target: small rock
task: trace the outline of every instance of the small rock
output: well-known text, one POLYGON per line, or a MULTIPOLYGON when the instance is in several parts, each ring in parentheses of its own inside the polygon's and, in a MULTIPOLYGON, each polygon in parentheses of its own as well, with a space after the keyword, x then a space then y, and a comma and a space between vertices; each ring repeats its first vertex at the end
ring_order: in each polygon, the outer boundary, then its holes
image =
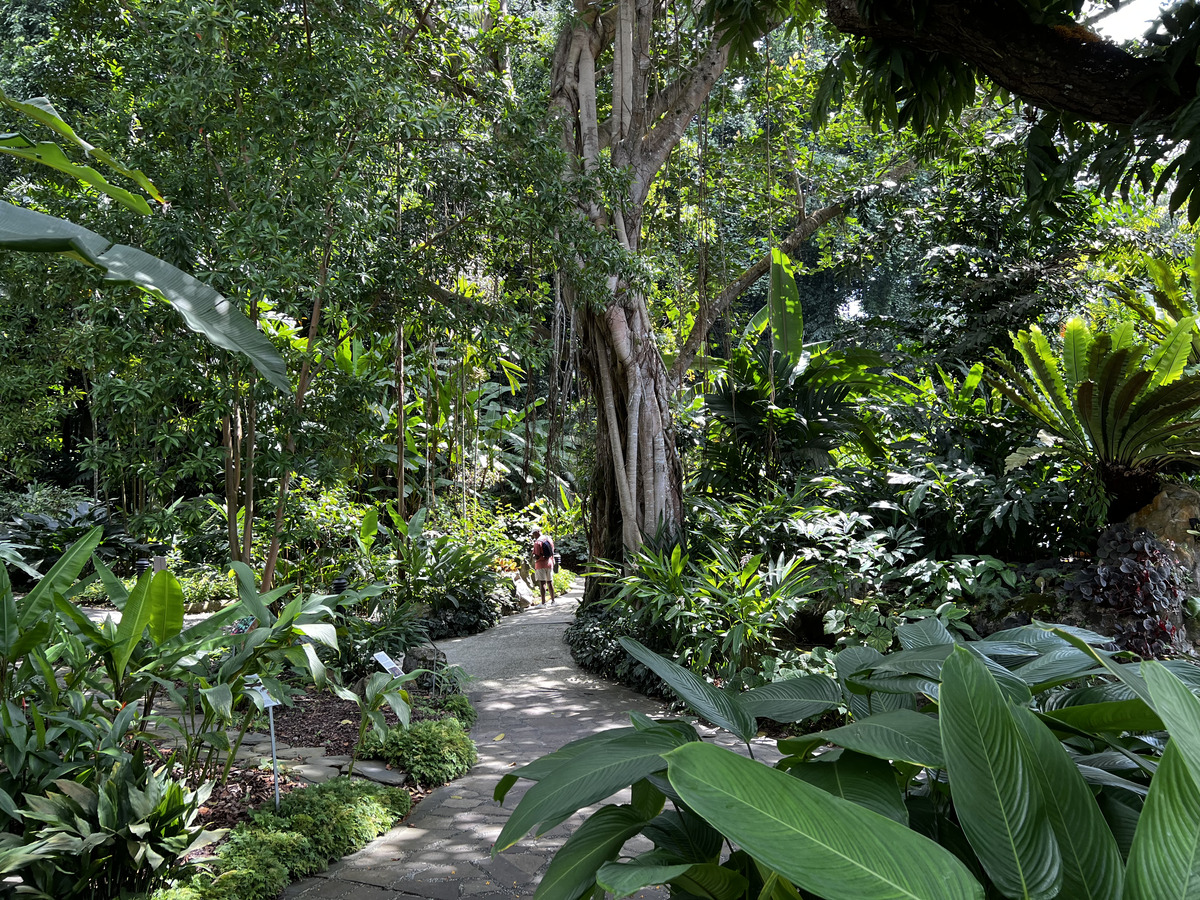
MULTIPOLYGON (((302 758, 310 760, 314 760, 318 758, 324 757, 325 751, 323 747, 292 747, 287 752, 287 756, 295 758, 302 758)), ((318 765, 326 765, 329 763, 319 761, 318 765)))
POLYGON ((410 673, 419 669, 428 669, 436 672, 445 668, 447 664, 447 658, 445 653, 437 649, 432 645, 423 645, 409 650, 405 656, 402 668, 405 673, 410 673))
POLYGON ((399 786, 405 784, 409 778, 408 773, 398 769, 389 769, 382 763, 370 761, 360 761, 354 765, 354 774, 382 784, 399 786))
POLYGON ((288 767, 291 774, 302 779, 308 783, 317 784, 326 782, 338 776, 338 770, 334 768, 320 765, 308 764, 299 764, 288 767))

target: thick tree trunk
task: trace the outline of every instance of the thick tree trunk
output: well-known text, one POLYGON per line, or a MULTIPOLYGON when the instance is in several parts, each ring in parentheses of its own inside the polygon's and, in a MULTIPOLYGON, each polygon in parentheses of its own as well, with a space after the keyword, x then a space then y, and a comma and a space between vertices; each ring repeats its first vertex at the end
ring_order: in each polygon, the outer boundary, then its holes
MULTIPOLYGON (((639 252, 644 205, 652 182, 726 66, 729 51, 715 40, 672 79, 663 79, 665 60, 651 57, 655 12, 654 0, 618 0, 616 7, 601 15, 593 5, 577 0, 576 18, 560 36, 553 65, 552 108, 562 116, 563 144, 573 163, 564 176, 569 181, 598 171, 607 150, 612 168, 628 173, 627 187, 603 207, 592 191, 581 191, 578 212, 591 226, 632 254, 639 252), (597 103, 597 70, 611 65, 612 98, 609 104, 597 103), (607 107, 613 112, 609 121, 599 121, 598 109, 607 107)), ((682 478, 670 409, 675 387, 660 356, 645 299, 613 273, 609 278, 605 308, 577 303, 581 319, 581 368, 589 380, 597 410, 596 466, 592 481, 590 551, 593 558, 616 560, 638 549, 646 535, 678 535, 683 525, 682 478)), ((563 295, 573 301, 578 294, 568 272, 563 295)))

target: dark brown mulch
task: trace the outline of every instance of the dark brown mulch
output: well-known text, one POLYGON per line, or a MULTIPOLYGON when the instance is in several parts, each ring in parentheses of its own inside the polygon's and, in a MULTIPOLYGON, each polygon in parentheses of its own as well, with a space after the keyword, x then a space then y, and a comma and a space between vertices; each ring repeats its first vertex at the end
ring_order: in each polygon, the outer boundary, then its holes
MULTIPOLYGON (((276 707, 275 712, 275 728, 277 740, 281 743, 296 747, 322 746, 328 756, 351 755, 358 741, 360 722, 360 708, 352 701, 343 700, 329 693, 314 689, 295 697, 293 707, 276 707)), ((430 717, 421 707, 428 695, 409 690, 414 703, 412 722, 430 717)), ((396 725, 398 721, 391 709, 385 705, 383 712, 388 726, 396 725)))
MULTIPOLYGON (((357 704, 314 689, 294 698, 294 706, 275 708, 275 733, 278 744, 296 747, 324 747, 327 756, 352 755, 358 739, 360 716, 357 704)), ((230 828, 247 819, 250 809, 273 804, 275 791, 270 767, 245 768, 234 766, 225 785, 215 787, 199 816, 208 828, 230 828)), ((410 690, 414 705, 412 721, 431 717, 422 707, 427 695, 410 690)), ((279 780, 281 796, 305 784, 282 773, 279 780)), ((406 787, 415 805, 430 792, 411 784, 406 787)), ((384 715, 389 726, 398 723, 393 712, 385 706, 384 715)), ((267 731, 264 722, 260 730, 267 731)))
MULTIPOLYGON (((200 808, 200 817, 208 829, 231 828, 247 818, 250 809, 274 802, 274 790, 272 772, 269 768, 239 768, 235 767, 224 786, 216 786, 205 805, 200 808)), ((303 781, 291 778, 281 772, 279 782, 281 797, 295 789, 304 785, 303 781)))

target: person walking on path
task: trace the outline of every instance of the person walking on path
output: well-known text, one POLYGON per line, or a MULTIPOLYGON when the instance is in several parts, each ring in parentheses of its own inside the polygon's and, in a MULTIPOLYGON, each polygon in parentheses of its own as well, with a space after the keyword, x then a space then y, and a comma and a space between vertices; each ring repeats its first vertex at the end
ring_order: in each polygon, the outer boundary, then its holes
POLYGON ((546 603, 546 590, 548 585, 552 604, 556 602, 555 590, 553 585, 554 543, 549 535, 542 535, 539 529, 535 528, 532 533, 533 542, 531 552, 534 563, 534 580, 540 590, 542 606, 546 603))

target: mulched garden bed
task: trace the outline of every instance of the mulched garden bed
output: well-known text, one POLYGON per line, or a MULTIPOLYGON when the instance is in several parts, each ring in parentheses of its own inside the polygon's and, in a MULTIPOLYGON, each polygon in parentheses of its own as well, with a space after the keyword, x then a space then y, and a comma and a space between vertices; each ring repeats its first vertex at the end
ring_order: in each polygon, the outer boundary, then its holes
MULTIPOLYGON (((358 739, 360 716, 357 704, 339 698, 328 692, 313 688, 293 699, 294 706, 275 708, 275 733, 278 744, 294 747, 324 747, 328 756, 351 756, 358 739)), ((216 787, 200 812, 200 818, 208 828, 230 828, 248 819, 250 810, 260 807, 270 808, 275 798, 271 767, 243 767, 235 764, 225 785, 216 787)), ((430 695, 410 689, 413 704, 412 722, 439 717, 429 711, 430 695)), ((305 785, 304 780, 291 778, 280 771, 280 796, 305 785)), ((405 788, 416 806, 433 789, 422 789, 410 782, 405 788)), ((386 705, 383 713, 389 726, 399 724, 394 714, 386 705)), ((267 732, 265 720, 257 730, 267 732)))

